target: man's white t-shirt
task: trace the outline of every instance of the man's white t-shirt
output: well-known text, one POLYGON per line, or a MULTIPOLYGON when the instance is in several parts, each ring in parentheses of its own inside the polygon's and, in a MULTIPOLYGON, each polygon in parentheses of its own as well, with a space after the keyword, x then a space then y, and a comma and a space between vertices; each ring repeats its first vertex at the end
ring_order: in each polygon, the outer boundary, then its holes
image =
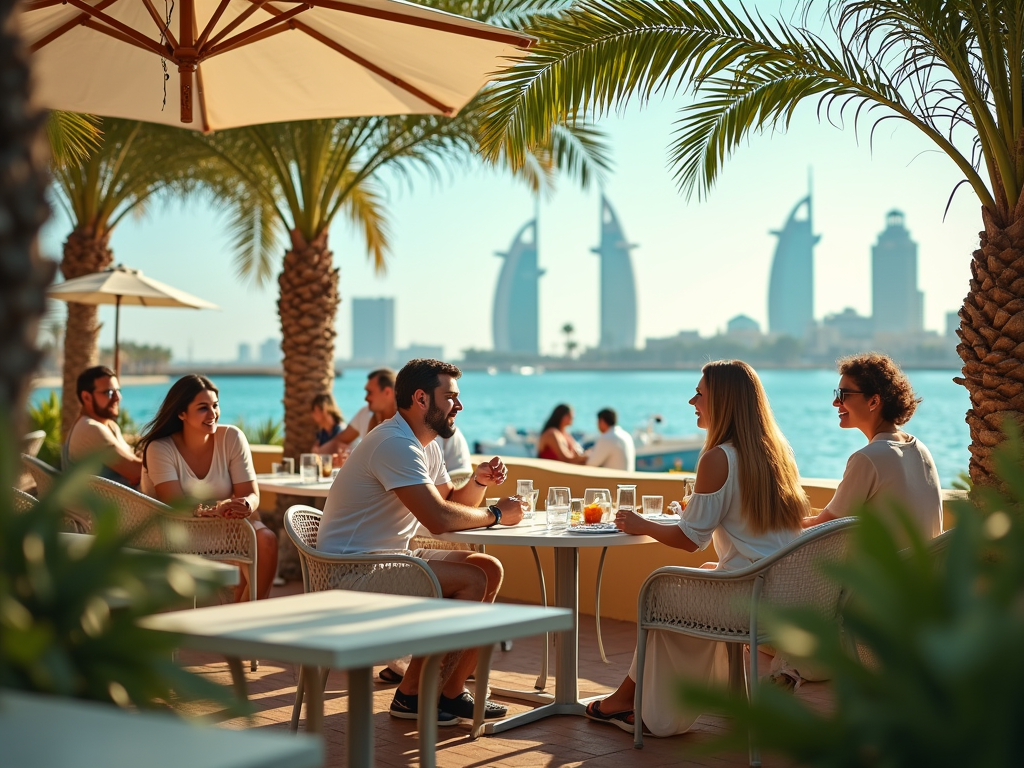
POLYGON ((367 433, 372 414, 367 404, 365 405, 348 421, 348 426, 352 427, 358 431, 360 437, 365 437, 367 433))
POLYGON ((339 472, 327 497, 318 535, 317 548, 322 551, 341 554, 388 550, 407 550, 412 537, 417 533, 420 523, 393 492, 395 488, 427 484, 442 485, 450 482, 440 446, 432 440, 424 448, 400 413, 370 431, 352 452, 339 472))
POLYGON ((619 470, 635 471, 635 447, 631 435, 619 425, 615 425, 599 436, 594 445, 588 453, 587 465, 596 466, 619 470))

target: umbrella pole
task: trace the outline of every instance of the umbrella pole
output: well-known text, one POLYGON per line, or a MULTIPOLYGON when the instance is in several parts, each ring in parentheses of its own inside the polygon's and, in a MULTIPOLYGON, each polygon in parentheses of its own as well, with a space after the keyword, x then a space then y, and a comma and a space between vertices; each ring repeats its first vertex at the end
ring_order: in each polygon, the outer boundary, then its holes
POLYGON ((117 377, 120 378, 119 333, 119 327, 120 307, 122 298, 119 294, 116 298, 115 321, 115 335, 114 358, 114 370, 117 377))

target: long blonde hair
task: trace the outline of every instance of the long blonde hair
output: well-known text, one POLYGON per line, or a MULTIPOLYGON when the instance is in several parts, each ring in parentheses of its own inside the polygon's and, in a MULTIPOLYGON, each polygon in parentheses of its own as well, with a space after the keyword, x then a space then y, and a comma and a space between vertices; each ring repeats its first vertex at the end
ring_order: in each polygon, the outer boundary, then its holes
POLYGON ((705 451, 729 441, 738 455, 738 480, 743 502, 742 507, 747 524, 754 534, 760 535, 771 531, 800 528, 800 519, 809 512, 809 502, 799 483, 798 473, 792 450, 775 422, 767 397, 757 374, 748 364, 737 360, 708 362, 702 369, 706 386, 704 394, 708 421, 705 451))

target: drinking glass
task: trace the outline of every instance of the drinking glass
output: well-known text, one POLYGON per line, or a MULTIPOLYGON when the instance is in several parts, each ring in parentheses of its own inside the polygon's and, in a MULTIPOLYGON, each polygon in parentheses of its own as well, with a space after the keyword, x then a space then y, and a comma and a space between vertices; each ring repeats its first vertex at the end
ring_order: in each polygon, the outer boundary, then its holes
POLYGON ((583 516, 585 524, 592 524, 602 522, 606 515, 610 515, 611 509, 611 495, 610 490, 601 488, 589 488, 585 490, 583 501, 583 516))
POLYGON ((320 476, 325 479, 332 477, 333 459, 332 454, 319 454, 320 464, 320 476))
POLYGON ((279 462, 272 462, 271 467, 271 473, 276 475, 277 474, 282 474, 284 470, 283 469, 283 464, 279 462))
POLYGON ((664 500, 662 496, 644 495, 642 499, 643 516, 661 515, 663 511, 664 500))
POLYGON ((683 510, 685 510, 694 493, 695 480, 691 478, 686 478, 684 481, 684 491, 682 499, 680 501, 680 505, 683 510))
POLYGON ((617 486, 617 492, 616 509, 620 511, 635 511, 636 505, 636 485, 620 485, 617 486))
POLYGON ((295 465, 294 458, 290 457, 286 458, 282 458, 282 470, 285 474, 294 475, 295 473, 295 465))
POLYGON ((517 481, 517 495, 524 501, 523 508, 523 520, 533 520, 535 509, 535 496, 533 502, 530 501, 533 490, 533 480, 521 479, 517 481))
POLYGON ((547 530, 555 532, 566 530, 568 526, 570 502, 570 489, 566 487, 550 487, 547 499, 547 530))
POLYGON ((310 453, 305 453, 300 455, 300 476, 302 484, 309 484, 314 483, 318 480, 320 473, 320 459, 319 455, 310 453))
POLYGON ((583 502, 582 498, 572 498, 570 501, 570 525, 577 525, 583 522, 583 502))
POLYGON ((539 489, 533 489, 528 496, 529 500, 529 519, 524 512, 524 520, 528 520, 532 519, 534 524, 539 524, 540 521, 537 514, 537 505, 539 494, 539 489))

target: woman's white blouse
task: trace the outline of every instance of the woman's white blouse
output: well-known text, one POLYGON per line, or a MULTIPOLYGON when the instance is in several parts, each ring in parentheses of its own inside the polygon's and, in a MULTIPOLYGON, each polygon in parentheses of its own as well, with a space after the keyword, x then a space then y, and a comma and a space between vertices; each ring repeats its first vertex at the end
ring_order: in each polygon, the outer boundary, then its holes
POLYGON ((202 478, 198 478, 179 452, 171 436, 154 441, 147 447, 146 466, 143 471, 140 487, 146 495, 155 496, 155 487, 163 482, 178 481, 186 496, 203 502, 232 498, 234 484, 256 480, 250 448, 244 435, 237 427, 230 425, 219 425, 214 436, 214 455, 209 472, 202 478))
POLYGON ((728 463, 728 476, 722 487, 713 493, 693 493, 678 524, 683 533, 701 549, 705 549, 712 541, 719 558, 717 569, 726 570, 738 570, 784 547, 799 535, 799 529, 774 531, 756 535, 748 529, 742 511, 742 502, 738 479, 738 459, 733 445, 726 443, 720 445, 726 456, 728 463))

